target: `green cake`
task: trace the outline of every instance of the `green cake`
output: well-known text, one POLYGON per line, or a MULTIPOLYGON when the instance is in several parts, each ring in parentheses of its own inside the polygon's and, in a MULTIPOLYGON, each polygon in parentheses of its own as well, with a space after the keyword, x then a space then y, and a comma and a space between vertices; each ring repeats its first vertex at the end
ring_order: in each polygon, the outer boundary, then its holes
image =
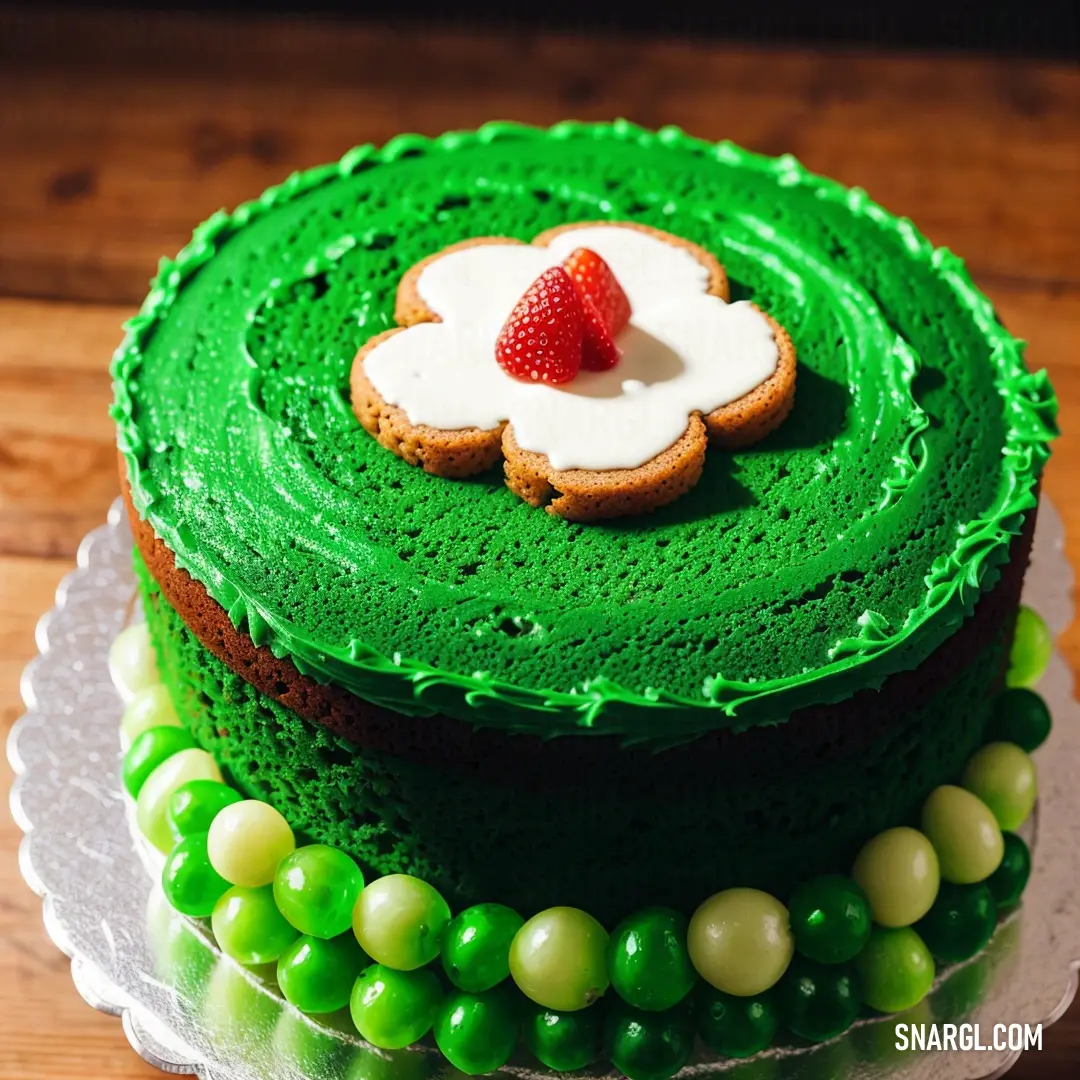
POLYGON ((1045 374, 1033 373, 958 259, 856 191, 810 174, 798 162, 619 122, 534 129, 503 123, 432 139, 406 135, 303 173, 197 228, 190 246, 163 266, 114 361, 115 413, 144 607, 161 674, 181 722, 242 795, 271 804, 300 836, 352 855, 367 876, 410 874, 438 890, 455 913, 482 902, 510 905, 526 919, 555 906, 582 908, 609 930, 641 908, 665 907, 688 919, 709 896, 742 887, 788 900, 798 886, 823 874, 845 874, 873 836, 915 825, 931 791, 959 781, 1000 706, 1055 405, 1045 374), (786 329, 799 359, 794 408, 781 425, 751 447, 709 450, 699 481, 681 498, 646 515, 576 524, 527 505, 504 486, 498 467, 463 480, 431 475, 389 452, 361 428, 350 403, 349 372, 359 348, 393 326, 398 283, 412 266, 459 242, 493 235, 527 242, 556 226, 600 220, 649 226, 703 248, 726 270, 732 306, 748 300, 786 329))

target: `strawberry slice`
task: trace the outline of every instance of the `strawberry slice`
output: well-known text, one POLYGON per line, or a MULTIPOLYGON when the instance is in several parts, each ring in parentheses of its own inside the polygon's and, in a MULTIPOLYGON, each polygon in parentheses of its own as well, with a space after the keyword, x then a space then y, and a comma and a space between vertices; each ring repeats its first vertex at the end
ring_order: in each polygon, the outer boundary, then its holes
POLYGON ((620 359, 620 353, 608 324, 590 298, 582 296, 582 303, 584 315, 581 366, 584 370, 603 371, 614 367, 620 359))
POLYGON ((542 273, 529 287, 515 306, 496 340, 496 360, 508 374, 523 381, 559 384, 573 380, 582 363, 583 323, 583 308, 578 292, 566 270, 561 267, 552 267, 542 273))
POLYGON ((586 248, 577 248, 563 263, 583 298, 592 302, 613 338, 623 329, 630 318, 631 310, 630 303, 609 265, 596 252, 586 248))

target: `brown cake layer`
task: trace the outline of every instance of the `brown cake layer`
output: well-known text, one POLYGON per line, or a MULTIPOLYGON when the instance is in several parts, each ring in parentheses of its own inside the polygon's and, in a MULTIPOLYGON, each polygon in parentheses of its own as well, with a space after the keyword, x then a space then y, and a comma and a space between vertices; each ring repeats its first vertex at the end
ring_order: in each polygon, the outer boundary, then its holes
MULTIPOLYGON (((546 740, 530 735, 480 728, 446 716, 412 717, 371 704, 334 685, 322 685, 299 672, 289 658, 276 658, 268 646, 256 646, 247 633, 233 626, 225 609, 209 596, 204 586, 176 564, 173 553, 132 507, 126 476, 122 473, 124 498, 138 549, 166 599, 202 644, 238 675, 292 711, 358 746, 447 770, 494 779, 507 785, 554 787, 586 782, 608 768, 616 751, 619 755, 621 780, 655 785, 677 777, 688 783, 758 775, 773 777, 785 771, 855 755, 880 737, 910 709, 916 708, 944 688, 1015 619, 1034 529, 1035 511, 1030 512, 996 586, 980 599, 971 617, 919 667, 887 677, 879 690, 863 690, 841 703, 798 710, 783 724, 755 727, 740 733, 720 729, 659 753, 644 749, 623 749, 615 736, 567 736, 546 740)), ((1004 671, 987 690, 987 700, 1000 685, 1004 671)))

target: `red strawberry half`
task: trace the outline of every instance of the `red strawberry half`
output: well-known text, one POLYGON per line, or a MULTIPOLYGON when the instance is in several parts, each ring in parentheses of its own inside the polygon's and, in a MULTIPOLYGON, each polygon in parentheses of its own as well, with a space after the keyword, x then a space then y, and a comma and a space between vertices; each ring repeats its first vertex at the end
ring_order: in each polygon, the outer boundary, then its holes
POLYGON ((573 380, 581 366, 583 346, 583 306, 577 290, 567 271, 560 266, 545 271, 532 283, 515 306, 496 341, 496 360, 508 374, 523 381, 559 384, 573 380))
POLYGON ((613 337, 623 329, 630 318, 631 310, 629 300, 608 264, 595 252, 586 248, 577 248, 564 262, 567 271, 584 299, 591 301, 613 337))
POLYGON ((586 297, 582 297, 583 315, 583 333, 581 367, 586 370, 595 371, 603 371, 614 367, 620 359, 620 353, 608 324, 592 301, 586 297))

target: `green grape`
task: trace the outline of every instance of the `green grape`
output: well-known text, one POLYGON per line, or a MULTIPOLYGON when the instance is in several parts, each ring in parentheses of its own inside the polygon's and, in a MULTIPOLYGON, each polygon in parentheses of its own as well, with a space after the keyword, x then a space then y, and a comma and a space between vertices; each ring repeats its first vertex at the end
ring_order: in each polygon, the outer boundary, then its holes
POLYGON ((1009 688, 1022 687, 1030 688, 1038 682, 1049 663, 1053 649, 1053 636, 1044 620, 1030 608, 1022 605, 1018 611, 1008 670, 1006 674, 1006 684, 1009 688))
POLYGON ((663 1011, 673 1007, 685 998, 695 984, 696 976, 687 948, 687 918, 671 909, 652 907, 630 916, 613 931, 607 946, 607 966, 612 986, 621 997, 634 1007, 648 1011, 663 1011))
POLYGON ((502 1067, 509 1059, 516 1043, 519 1027, 516 1005, 511 989, 507 986, 498 986, 480 993, 452 992, 439 1007, 434 1024, 434 1037, 439 1049, 452 1065, 467 1075, 483 1075, 502 1067))
POLYGON ((945 963, 955 963, 968 959, 984 948, 989 941, 996 927, 997 909, 990 887, 985 883, 961 885, 943 883, 933 906, 915 928, 936 960, 945 963))
POLYGON ((354 984, 350 1000, 350 1013, 359 1033, 366 1041, 379 1048, 389 1050, 400 1049, 421 1039, 431 1029, 442 995, 437 976, 430 969, 400 971, 375 963, 363 971, 354 984))
POLYGON ((178 752, 195 746, 195 740, 185 728, 170 726, 160 726, 147 729, 134 740, 124 758, 122 773, 122 779, 126 789, 132 797, 136 798, 148 778, 158 766, 178 752))
POLYGON ((869 939, 872 922, 869 903, 865 893, 853 880, 837 875, 825 875, 802 884, 793 892, 789 905, 791 923, 796 949, 803 955, 822 964, 840 963, 853 959, 869 939))
POLYGON ((1022 687, 1017 687, 1006 690, 997 697, 986 735, 987 741, 1001 741, 1014 743, 1029 754, 1043 744, 1051 731, 1052 723, 1050 712, 1044 700, 1032 690, 1022 687))
POLYGON ((603 1012, 599 1004, 586 1009, 569 1012, 556 1012, 530 1002, 526 1004, 522 1030, 523 1038, 530 1052, 544 1065, 556 1072, 578 1071, 596 1062, 601 1057, 603 1034, 603 1012))
POLYGON ((450 921, 442 938, 441 951, 442 965, 450 981, 458 988, 474 993, 479 993, 492 988, 509 976, 509 953, 514 937, 524 924, 523 918, 510 908, 500 904, 487 903, 475 905, 461 912, 450 921))
POLYGON ((219 898, 229 889, 229 883, 219 876, 209 862, 206 833, 197 833, 184 838, 173 849, 166 859, 162 876, 162 888, 168 900, 176 910, 191 917, 204 918, 211 916, 219 898))
POLYGON ((282 916, 274 903, 272 891, 269 886, 254 888, 234 886, 221 896, 213 910, 211 924, 214 935, 222 951, 242 964, 250 966, 275 963, 299 934, 282 916))
POLYGON ((689 1010, 684 1003, 665 1012, 648 1012, 636 1009, 616 998, 613 1002, 605 1023, 605 1045, 612 1064, 630 1080, 668 1080, 688 1062, 693 1046, 693 1026, 689 1010))
POLYGON ((278 865, 273 882, 274 896, 280 911, 303 934, 326 939, 335 938, 351 929, 353 910, 364 884, 362 873, 350 856, 326 845, 314 844, 293 850, 278 865))
POLYGON ((181 785, 173 792, 167 803, 166 817, 169 828, 175 839, 179 840, 189 835, 207 832, 218 812, 226 806, 242 801, 242 796, 226 784, 210 779, 197 779, 181 785))
POLYGON ((999 868, 985 880, 999 909, 1007 909, 1018 903, 1030 876, 1031 870, 1031 857, 1029 849, 1023 840, 1014 833, 1006 832, 1003 836, 1004 852, 999 868))
POLYGON ((812 1042, 826 1042, 849 1028, 856 1018, 860 1007, 859 978, 851 964, 823 964, 799 955, 794 958, 778 988, 778 1004, 786 1025, 792 1032, 812 1042))
POLYGON ((277 962, 277 982, 284 996, 295 1007, 308 1014, 330 1013, 346 1007, 349 1003, 353 987, 360 972, 370 963, 349 931, 331 940, 308 936, 301 936, 284 950, 277 962))
POLYGON ((867 944, 855 961, 862 984, 864 1001, 872 1008, 885 1013, 902 1012, 915 1006, 927 993, 932 986, 935 974, 934 962, 929 951, 919 935, 911 927, 895 928, 875 927, 867 944))
POLYGON ((694 1011, 698 1033, 706 1046, 722 1056, 739 1059, 753 1056, 772 1045, 778 1026, 774 989, 753 997, 738 997, 720 991, 702 981, 695 990, 694 1011))

